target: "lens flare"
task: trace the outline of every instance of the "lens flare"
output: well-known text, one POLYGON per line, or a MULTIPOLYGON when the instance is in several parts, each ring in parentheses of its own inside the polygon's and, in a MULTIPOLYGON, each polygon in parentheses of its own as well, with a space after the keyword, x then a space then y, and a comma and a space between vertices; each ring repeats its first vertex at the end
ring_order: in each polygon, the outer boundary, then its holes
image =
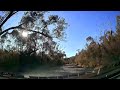
POLYGON ((23 37, 27 37, 28 35, 29 34, 25 31, 23 31, 22 34, 23 37))

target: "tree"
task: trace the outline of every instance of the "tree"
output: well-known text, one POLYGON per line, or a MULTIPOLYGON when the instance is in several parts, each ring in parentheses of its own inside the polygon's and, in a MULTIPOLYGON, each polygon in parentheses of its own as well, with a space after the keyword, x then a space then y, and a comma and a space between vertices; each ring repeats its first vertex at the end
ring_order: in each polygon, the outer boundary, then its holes
MULTIPOLYGON (((44 11, 25 11, 23 16, 21 20, 19 25, 14 27, 11 27, 5 30, 2 30, 0 33, 1 36, 6 36, 6 33, 7 35, 9 30, 14 30, 9 34, 11 34, 18 39, 20 39, 21 38, 23 42, 25 39, 22 39, 22 38, 19 34, 23 32, 21 31, 27 31, 29 32, 29 36, 27 40, 26 41, 26 43, 31 43, 31 44, 27 44, 27 49, 28 47, 28 45, 30 49, 32 47, 29 45, 32 45, 34 43, 33 47, 34 49, 38 47, 37 46, 36 44, 41 41, 44 43, 51 44, 48 42, 52 42, 53 40, 53 38, 57 38, 57 39, 61 40, 63 39, 65 34, 64 30, 67 26, 67 23, 66 23, 64 18, 61 18, 57 15, 52 15, 48 16, 48 18, 49 19, 45 20, 45 14, 48 12, 44 11), (49 26, 51 25, 55 26, 54 27, 52 31, 50 31, 49 26), (42 40, 41 38, 42 36, 42 40), (53 33, 50 33, 51 32, 53 33)), ((4 16, 4 20, 1 20, 2 23, 1 23, 0 27, 2 27, 5 22, 11 17, 19 11, 8 11, 10 12, 3 12, 8 14, 6 14, 6 19, 4 16)), ((21 40, 17 40, 19 41, 21 40)))
POLYGON ((57 43, 58 42, 54 41, 54 37, 55 38, 59 40, 64 40, 65 38, 65 29, 66 29, 68 25, 65 21, 65 19, 60 17, 57 15, 50 15, 47 17, 46 18, 47 11, 24 11, 24 14, 21 19, 17 26, 10 27, 6 29, 3 28, 3 25, 12 17, 18 13, 18 11, 7 11, 5 12, 3 11, 1 16, 0 19, 0 40, 2 50, 7 52, 10 53, 16 53, 21 56, 18 58, 21 60, 26 58, 31 60, 32 58, 35 59, 39 57, 39 60, 44 60, 45 62, 49 59, 50 61, 49 55, 50 53, 54 61, 56 57, 59 61, 65 54, 61 52, 57 49, 57 43), (28 34, 28 36, 27 37, 23 37, 22 34, 23 32, 27 32, 28 34), (50 26, 52 26, 52 30, 51 28, 50 26), (29 55, 29 59, 28 57, 29 55))

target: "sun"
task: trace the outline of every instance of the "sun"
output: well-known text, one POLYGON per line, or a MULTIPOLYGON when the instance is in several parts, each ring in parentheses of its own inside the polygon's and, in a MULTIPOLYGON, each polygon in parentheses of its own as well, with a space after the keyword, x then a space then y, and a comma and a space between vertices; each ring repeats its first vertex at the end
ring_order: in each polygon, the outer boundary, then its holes
POLYGON ((22 34, 23 37, 27 37, 28 35, 29 34, 25 31, 23 31, 22 34))

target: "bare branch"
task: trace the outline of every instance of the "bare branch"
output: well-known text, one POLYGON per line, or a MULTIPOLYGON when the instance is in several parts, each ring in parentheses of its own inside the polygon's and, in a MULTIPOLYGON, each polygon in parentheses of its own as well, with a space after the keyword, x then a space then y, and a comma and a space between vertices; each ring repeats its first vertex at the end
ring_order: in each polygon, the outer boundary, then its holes
MULTIPOLYGON (((11 27, 1 32, 0 35, 1 35, 6 32, 12 29, 20 28, 23 24, 23 23, 19 25, 14 27, 11 27)), ((41 34, 49 38, 53 38, 47 34, 45 34, 45 33, 32 30, 27 30, 29 31, 41 34)), ((24 28, 23 27, 23 29, 24 29, 24 28)))
POLYGON ((13 27, 11 27, 1 32, 0 31, 0 35, 1 35, 6 32, 12 29, 20 28, 23 24, 20 24, 20 25, 13 27))
POLYGON ((4 25, 7 20, 16 13, 19 11, 13 12, 15 11, 10 11, 9 15, 6 17, 4 21, 0 24, 0 28, 4 25))
POLYGON ((45 34, 45 33, 32 30, 27 30, 29 31, 41 34, 49 38, 53 38, 47 34, 45 34))

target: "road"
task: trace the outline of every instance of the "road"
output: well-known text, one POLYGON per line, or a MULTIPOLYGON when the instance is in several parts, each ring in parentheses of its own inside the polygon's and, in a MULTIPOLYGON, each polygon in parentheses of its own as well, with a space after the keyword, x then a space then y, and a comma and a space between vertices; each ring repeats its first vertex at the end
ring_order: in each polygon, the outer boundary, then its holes
MULTIPOLYGON (((61 76, 66 78, 66 77, 71 79, 74 78, 75 79, 76 78, 77 79, 79 75, 80 75, 80 76, 84 74, 86 72, 91 70, 89 70, 84 68, 80 68, 79 66, 79 68, 72 65, 68 66, 70 65, 66 65, 62 66, 42 66, 36 69, 31 70, 27 70, 23 73, 20 74, 23 75, 25 78, 29 78, 29 76, 38 77, 61 77, 61 76)), ((7 78, 1 77, 0 78, 1 79, 5 79, 7 78)))
POLYGON ((79 73, 83 73, 85 70, 85 68, 74 68, 71 66, 72 67, 66 66, 43 66, 42 68, 42 66, 38 68, 33 70, 27 70, 23 73, 20 74, 24 75, 27 79, 27 77, 32 76, 46 77, 57 76, 63 76, 69 74, 79 73))

